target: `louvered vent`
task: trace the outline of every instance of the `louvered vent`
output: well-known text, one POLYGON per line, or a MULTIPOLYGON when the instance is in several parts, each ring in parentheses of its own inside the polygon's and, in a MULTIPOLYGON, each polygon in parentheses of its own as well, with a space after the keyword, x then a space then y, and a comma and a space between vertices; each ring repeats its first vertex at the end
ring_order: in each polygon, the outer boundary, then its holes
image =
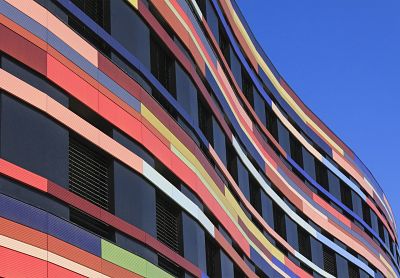
POLYGON ((75 193, 106 210, 110 210, 109 196, 110 198, 110 187, 109 174, 110 160, 99 152, 94 147, 90 147, 80 142, 75 137, 70 137, 69 148, 69 186, 71 191, 75 193))
POLYGON ((182 271, 181 267, 174 263, 162 256, 158 256, 158 266, 164 270, 171 274, 175 277, 182 277, 182 271))
POLYGON ((75 209, 70 209, 70 221, 85 229, 94 233, 102 237, 107 239, 112 240, 114 239, 114 235, 112 227, 82 212, 75 209))
POLYGON ((90 18, 101 26, 104 27, 104 1, 102 0, 72 0, 73 3, 90 17, 90 18))
POLYGON ((324 246, 323 250, 324 268, 327 272, 335 276, 336 276, 336 260, 334 252, 329 248, 325 247, 324 246))
POLYGON ((359 278, 360 276, 359 269, 354 264, 350 263, 348 265, 348 270, 349 278, 359 278))
POLYGON ((157 194, 156 209, 157 233, 157 238, 172 249, 181 254, 181 239, 180 241, 181 230, 180 211, 178 207, 171 201, 165 196, 161 194, 157 194))

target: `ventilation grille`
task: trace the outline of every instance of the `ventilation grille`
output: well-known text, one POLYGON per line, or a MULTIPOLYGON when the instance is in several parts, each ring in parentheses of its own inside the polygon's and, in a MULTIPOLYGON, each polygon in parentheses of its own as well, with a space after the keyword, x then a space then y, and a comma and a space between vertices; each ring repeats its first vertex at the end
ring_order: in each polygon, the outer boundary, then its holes
POLYGON ((159 267, 173 275, 175 277, 182 277, 182 271, 181 267, 180 267, 174 263, 162 256, 158 256, 158 265, 159 267))
POLYGON ((75 209, 70 209, 70 221, 85 229, 94 233, 104 238, 111 240, 113 240, 114 237, 112 228, 108 225, 82 212, 75 209))
POLYGON ((157 238, 172 249, 181 254, 180 233, 181 235, 180 222, 180 211, 177 206, 163 195, 157 193, 156 210, 157 232, 157 238))
POLYGON ((324 268, 327 272, 335 276, 336 276, 336 260, 334 252, 330 249, 326 247, 324 247, 323 250, 324 268))
POLYGON ((103 0, 72 0, 73 3, 80 9, 87 14, 90 18, 101 26, 104 27, 104 5, 103 0))
POLYGON ((110 186, 109 179, 109 159, 94 150, 79 142, 74 138, 70 136, 69 151, 69 186, 71 191, 99 206, 104 209, 109 210, 110 208, 109 200, 110 194, 109 190, 110 186))

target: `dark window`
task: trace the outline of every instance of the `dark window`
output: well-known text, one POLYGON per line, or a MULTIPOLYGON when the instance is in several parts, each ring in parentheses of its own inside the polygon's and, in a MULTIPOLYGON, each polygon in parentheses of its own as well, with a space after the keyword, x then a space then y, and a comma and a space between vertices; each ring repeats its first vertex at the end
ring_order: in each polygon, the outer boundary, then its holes
POLYGON ((286 235, 287 241, 290 245, 291 246, 297 250, 298 250, 299 244, 304 244, 300 242, 299 243, 298 234, 298 227, 296 223, 287 215, 285 215, 285 217, 284 222, 285 220, 286 235))
POLYGON ((266 125, 266 107, 264 99, 262 97, 259 92, 255 89, 253 94, 254 96, 254 108, 255 112, 265 127, 266 125))
POLYGON ((371 220, 371 226, 373 230, 377 233, 379 233, 381 238, 384 239, 384 237, 383 230, 381 233, 379 230, 378 217, 374 211, 370 210, 371 220))
POLYGON ((291 133, 290 135, 290 144, 291 156, 294 161, 301 167, 303 168, 303 161, 302 150, 302 146, 298 139, 296 139, 291 133))
POLYGON ((274 220, 274 228, 277 233, 283 238, 286 239, 286 231, 285 218, 285 214, 283 210, 282 210, 275 202, 273 206, 274 220))
POLYGON ((110 226, 78 210, 70 208, 70 221, 87 230, 90 231, 99 236, 110 240, 113 241, 115 240, 114 229, 110 226))
POLYGON ((242 78, 242 82, 241 87, 244 95, 252 107, 254 107, 253 87, 253 85, 252 81, 250 77, 244 68, 243 66, 242 69, 242 75, 241 73, 242 78))
POLYGON ((1 156, 6 160, 44 177, 64 187, 68 187, 68 130, 58 124, 32 108, 5 94, 1 94, 0 112, 1 130, 1 156))
POLYGON ((348 270, 349 278, 359 278, 360 276, 360 272, 358 267, 352 263, 350 262, 348 262, 348 270))
POLYGON ((332 249, 329 248, 325 246, 324 245, 323 249, 324 270, 333 275, 336 276, 336 259, 335 254, 332 249))
POLYGON ((280 120, 277 120, 278 132, 279 143, 285 151, 286 153, 290 154, 291 152, 290 148, 289 133, 287 129, 282 123, 280 120))
POLYGON ((315 180, 316 179, 315 166, 315 159, 311 153, 306 149, 303 146, 302 148, 303 166, 305 171, 311 178, 315 180))
POLYGON ((230 49, 230 67, 237 84, 242 90, 242 66, 237 56, 234 52, 231 46, 230 49))
POLYGON ((204 101, 199 98, 198 101, 198 109, 199 117, 198 115, 199 123, 199 127, 202 132, 211 145, 213 141, 212 115, 212 112, 208 106, 204 101))
POLYGON ((206 14, 206 1, 204 0, 196 0, 196 2, 200 10, 204 17, 206 14))
POLYGON ((341 199, 340 185, 340 181, 338 177, 331 171, 328 168, 328 175, 329 191, 334 197, 340 201, 341 199))
POLYGON ((328 179, 327 170, 325 166, 319 160, 315 160, 315 165, 316 179, 317 183, 327 190, 328 192, 329 190, 328 183, 328 179))
POLYGON ((161 84, 167 89, 170 94, 176 98, 175 77, 175 64, 174 60, 172 56, 169 52, 159 41, 155 36, 152 36, 151 41, 151 71, 161 84))
POLYGON ((160 267, 171 274, 175 277, 182 277, 183 275, 183 269, 179 266, 170 260, 166 258, 163 256, 159 255, 158 258, 158 266, 160 267))
POLYGON ((322 268, 324 267, 323 253, 322 249, 323 249, 322 243, 314 238, 315 237, 310 237, 311 254, 312 258, 312 262, 316 264, 318 266, 322 268))
POLYGON ((206 13, 205 15, 206 19, 211 31, 213 34, 217 43, 218 43, 219 39, 219 20, 215 10, 210 0, 206 0, 206 13))
POLYGON ((257 212, 259 212, 260 215, 262 215, 261 196, 261 190, 260 186, 256 180, 250 175, 250 202, 257 212))
POLYGON ((278 129, 277 122, 278 120, 275 114, 270 107, 266 105, 267 122, 267 126, 266 126, 269 131, 276 140, 278 140, 278 129))
POLYGON ((261 191, 261 202, 262 212, 262 216, 267 223, 271 228, 274 228, 274 220, 273 207, 273 203, 270 197, 266 195, 266 194, 262 189, 261 191))
POLYGON ((149 181, 139 174, 128 168, 119 162, 114 160, 113 166, 114 172, 113 171, 115 203, 114 201, 115 211, 115 215, 155 237, 157 236, 156 219, 156 191, 149 181))
MULTIPOLYGON (((148 27, 141 18, 129 4, 124 0, 110 0, 111 20, 111 26, 110 31, 112 36, 124 46, 129 51, 143 63, 146 68, 150 69, 150 32, 148 27), (129 26, 129 31, 127 30, 127 26, 129 26)), ((112 54, 114 61, 116 56, 112 54)))
POLYGON ((196 126, 198 125, 198 117, 197 90, 192 81, 187 74, 177 62, 176 65, 176 90, 177 100, 191 117, 193 120, 193 125, 196 126))
POLYGON ((351 191, 352 201, 353 206, 353 210, 358 216, 362 218, 363 217, 362 212, 362 201, 360 197, 353 191, 351 191))
POLYGON ((80 138, 76 138, 75 136, 70 136, 69 149, 69 185, 71 191, 97 205, 107 210, 112 209, 111 201, 112 195, 110 175, 111 159, 103 153, 96 147, 80 138))
POLYGON ((212 118, 212 124, 213 130, 212 128, 213 136, 213 146, 216 152, 224 165, 227 165, 226 148, 226 138, 222 129, 219 124, 213 116, 212 118))
POLYGON ((219 36, 220 34, 219 41, 219 45, 222 53, 226 60, 228 65, 230 65, 230 43, 227 35, 224 29, 220 25, 219 36))
POLYGON ((184 253, 184 257, 204 271, 206 271, 206 256, 205 235, 204 231, 199 224, 190 217, 187 213, 182 213, 183 238, 184 253))
POLYGON ((207 271, 207 275, 210 277, 221 277, 220 260, 221 262, 220 256, 220 252, 219 248, 212 237, 207 236, 206 239, 206 251, 207 271))
POLYGON ((107 0, 71 0, 71 2, 77 6, 80 9, 94 21, 103 28, 107 30, 108 28, 110 15, 109 10, 109 1, 107 0))
POLYGON ((311 251, 310 240, 310 236, 303 228, 299 227, 297 228, 298 236, 298 241, 300 242, 299 247, 299 252, 304 256, 309 259, 311 259, 311 251))
POLYGON ((363 202, 362 204, 363 214, 363 218, 366 223, 371 226, 371 218, 370 209, 366 202, 363 202))
POLYGON ((156 202, 156 210, 157 232, 157 239, 165 244, 175 251, 180 254, 182 253, 182 244, 181 240, 182 236, 181 211, 179 207, 171 200, 167 197, 161 193, 157 193, 156 202))
POLYGON ((234 277, 234 267, 233 263, 229 257, 221 250, 220 252, 221 266, 221 277, 234 277))
POLYGON ((247 170, 240 159, 237 156, 237 182, 242 192, 248 201, 249 200, 250 200, 249 178, 249 174, 247 170))
POLYGON ((340 181, 341 195, 341 199, 344 205, 348 207, 348 208, 352 210, 353 208, 352 201, 352 197, 351 190, 347 184, 346 184, 342 181, 340 181))

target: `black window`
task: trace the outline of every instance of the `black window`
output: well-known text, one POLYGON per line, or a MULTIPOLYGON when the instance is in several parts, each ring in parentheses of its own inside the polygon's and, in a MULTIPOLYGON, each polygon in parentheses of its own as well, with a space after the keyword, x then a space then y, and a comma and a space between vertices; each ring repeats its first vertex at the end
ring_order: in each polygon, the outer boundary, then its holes
POLYGON ((107 0, 72 0, 70 1, 74 4, 79 8, 94 21, 99 25, 102 27, 106 29, 108 28, 110 15, 109 10, 109 1, 107 0))
POLYGON ((301 167, 303 167, 303 161, 302 150, 302 146, 300 142, 291 134, 290 135, 290 144, 291 156, 294 161, 301 167))
POLYGON ((220 262, 221 261, 220 256, 220 252, 219 248, 212 237, 207 236, 206 239, 206 251, 207 271, 207 275, 210 277, 221 277, 221 273, 220 262))
MULTIPOLYGON (((133 8, 124 0, 110 0, 111 24, 110 33, 117 40, 129 51, 143 63, 146 68, 150 69, 150 30, 133 8), (129 26, 129 31, 127 30, 127 26, 129 26)), ((114 54, 112 54, 113 60, 117 59, 114 54)))
POLYGON ((161 84, 167 89, 170 94, 176 98, 175 77, 175 64, 174 60, 172 56, 166 48, 161 43, 155 36, 151 36, 151 44, 150 48, 151 56, 151 71, 161 84))
POLYGON ((270 107, 266 105, 267 123, 267 128, 275 139, 278 140, 278 129, 277 122, 278 120, 275 114, 270 107))
POLYGON ((319 160, 315 160, 315 165, 316 179, 317 183, 327 190, 328 192, 329 190, 328 183, 328 179, 327 170, 325 166, 319 160))
POLYGON ((262 188, 261 190, 260 186, 256 180, 250 175, 250 202, 257 212, 259 212, 260 216, 261 214, 262 216, 261 194, 262 188))
POLYGON ((0 140, 1 146, 1 157, 17 165, 44 177, 64 187, 68 187, 68 148, 69 134, 68 130, 58 124, 32 108, 5 94, 1 94, 0 108, 1 114, 0 118, 1 136, 0 140))
POLYGON ((226 148, 226 138, 222 129, 219 124, 213 116, 212 118, 212 122, 213 142, 213 146, 216 152, 224 165, 227 165, 226 148))
POLYGON ((208 106, 203 100, 199 98, 198 101, 198 111, 199 127, 202 132, 211 145, 213 141, 212 114, 212 112, 208 106))
POLYGON ((299 247, 299 252, 304 256, 309 259, 311 259, 311 254, 310 235, 301 227, 297 227, 298 237, 298 241, 300 242, 299 247))
POLYGON ((348 270, 349 278, 359 278, 360 276, 360 272, 358 267, 352 263, 350 262, 348 262, 348 270))
POLYGON ((160 267, 171 274, 175 277, 182 277, 183 275, 183 269, 179 266, 167 258, 161 255, 159 255, 158 258, 158 266, 160 267))
POLYGON ((181 240, 182 236, 181 209, 171 200, 163 194, 158 192, 156 199, 156 210, 157 232, 157 239, 165 244, 175 251, 180 254, 182 253, 182 244, 181 240))
POLYGON ((363 218, 366 223, 371 226, 371 218, 370 209, 366 202, 363 202, 362 206, 363 212, 363 218))
POLYGON ((81 138, 80 138, 71 134, 69 144, 69 186, 70 190, 78 195, 107 210, 111 210, 112 206, 111 202, 113 197, 111 188, 112 184, 110 177, 111 167, 111 159, 98 149, 97 147, 81 138))
POLYGON ((222 53, 226 60, 229 66, 230 64, 230 47, 230 43, 227 35, 224 29, 220 25, 219 36, 220 34, 219 41, 219 45, 222 53))
POLYGON ((333 275, 336 276, 337 272, 336 271, 336 257, 334 252, 333 251, 333 250, 326 246, 325 247, 324 245, 323 250, 324 269, 324 270, 333 275))
POLYGON ((342 181, 340 181, 341 195, 341 199, 344 205, 348 207, 348 208, 352 210, 353 208, 352 201, 352 197, 351 190, 347 184, 346 184, 342 181))
POLYGON ((254 107, 253 87, 253 84, 251 79, 250 78, 250 77, 244 68, 243 66, 241 75, 242 77, 242 82, 241 87, 244 95, 252 107, 254 107))
POLYGON ((94 218, 83 212, 76 209, 71 208, 70 211, 70 221, 87 230, 109 240, 114 241, 115 239, 114 229, 109 225, 102 222, 94 218))
POLYGON ((277 233, 283 238, 286 239, 286 231, 285 218, 285 214, 283 210, 282 210, 275 202, 273 206, 274 220, 274 228, 277 233))

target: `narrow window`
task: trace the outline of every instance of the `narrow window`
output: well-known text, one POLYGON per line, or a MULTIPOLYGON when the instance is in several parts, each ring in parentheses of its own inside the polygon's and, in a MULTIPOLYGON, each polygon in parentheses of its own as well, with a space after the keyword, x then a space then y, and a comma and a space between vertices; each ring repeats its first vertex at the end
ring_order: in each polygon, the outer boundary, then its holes
POLYGON ((286 239, 286 231, 285 218, 285 214, 281 208, 275 203, 274 204, 273 208, 274 218, 274 226, 275 230, 282 238, 286 239))
POLYGON ((219 40, 219 45, 222 53, 226 60, 229 66, 230 64, 230 43, 227 35, 224 29, 220 26, 219 35, 220 35, 219 40))
POLYGON ((206 255, 207 271, 207 275, 210 277, 220 277, 221 269, 220 263, 221 263, 220 255, 220 251, 219 248, 212 238, 208 237, 207 235, 206 242, 206 255))
POLYGON ((303 168, 303 161, 302 150, 302 146, 298 139, 296 138, 291 134, 290 135, 290 144, 291 156, 294 161, 301 167, 303 168))
POLYGON ((327 171, 326 167, 320 162, 321 161, 315 160, 315 164, 316 180, 319 185, 320 185, 328 191, 329 191, 328 180, 327 171))
POLYGON ((213 142, 213 137, 212 118, 212 114, 210 109, 200 97, 198 95, 198 111, 199 127, 208 141, 208 142, 212 144, 213 142))
POLYGON ((299 246, 299 251, 302 255, 311 260, 311 249, 310 236, 303 228, 299 227, 298 228, 297 230, 298 234, 298 242, 300 243, 299 246))
POLYGON ((348 270, 349 278, 359 278, 360 276, 359 268, 352 263, 350 262, 348 262, 348 270))
POLYGON ((340 185, 341 189, 340 188, 341 194, 341 199, 344 205, 348 207, 351 211, 353 208, 352 202, 351 189, 344 182, 340 181, 340 185))

